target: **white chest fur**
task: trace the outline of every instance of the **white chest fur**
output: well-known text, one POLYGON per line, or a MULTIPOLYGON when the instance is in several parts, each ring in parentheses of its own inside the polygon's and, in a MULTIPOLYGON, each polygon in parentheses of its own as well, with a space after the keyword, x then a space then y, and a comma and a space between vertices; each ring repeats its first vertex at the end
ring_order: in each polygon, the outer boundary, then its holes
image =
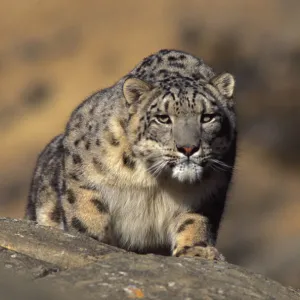
POLYGON ((106 197, 112 219, 111 219, 114 234, 119 246, 129 249, 133 248, 138 249, 151 248, 171 244, 171 229, 179 215, 188 211, 194 206, 199 206, 204 197, 211 192, 211 188, 208 189, 207 182, 203 188, 200 184, 196 186, 183 186, 177 183, 177 186, 167 186, 148 189, 125 190, 119 191, 115 189, 106 189, 106 197))

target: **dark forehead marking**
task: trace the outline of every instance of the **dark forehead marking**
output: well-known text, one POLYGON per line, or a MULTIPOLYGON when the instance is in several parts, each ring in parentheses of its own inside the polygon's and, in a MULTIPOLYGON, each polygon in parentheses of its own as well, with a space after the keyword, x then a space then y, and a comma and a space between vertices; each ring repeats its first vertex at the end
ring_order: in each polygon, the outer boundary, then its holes
POLYGON ((213 99, 214 99, 216 98, 216 94, 215 96, 212 91, 210 89, 205 86, 203 86, 203 90, 206 91, 204 92, 208 94, 206 95, 208 95, 213 99))
POLYGON ((178 59, 174 56, 169 56, 168 59, 170 61, 175 61, 178 59))
POLYGON ((177 72, 169 72, 168 76, 159 82, 158 83, 159 86, 166 90, 170 89, 173 87, 180 88, 178 89, 183 89, 187 87, 191 87, 198 88, 196 87, 200 84, 191 78, 182 76, 177 72))
POLYGON ((183 68, 186 66, 182 63, 177 62, 173 62, 169 64, 171 65, 170 66, 182 69, 183 68))
POLYGON ((175 102, 175 95, 174 94, 170 92, 170 95, 173 99, 175 102))
POLYGON ((195 101, 196 97, 198 93, 194 88, 192 98, 192 102, 195 103, 195 101))
POLYGON ((173 93, 169 90, 165 92, 165 95, 164 93, 162 97, 163 99, 166 98, 167 96, 171 96, 173 99, 174 101, 175 99, 175 97, 173 93))
POLYGON ((166 111, 168 111, 169 105, 169 101, 166 101, 164 105, 166 111))

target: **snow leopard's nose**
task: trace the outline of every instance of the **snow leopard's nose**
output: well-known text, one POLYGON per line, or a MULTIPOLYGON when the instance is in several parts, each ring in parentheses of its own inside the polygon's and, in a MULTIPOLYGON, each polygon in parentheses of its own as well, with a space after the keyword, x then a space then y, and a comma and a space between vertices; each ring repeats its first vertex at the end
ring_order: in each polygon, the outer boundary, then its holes
POLYGON ((201 146, 189 146, 191 145, 180 146, 176 145, 177 149, 180 153, 182 153, 188 157, 189 157, 199 150, 199 147, 201 146))

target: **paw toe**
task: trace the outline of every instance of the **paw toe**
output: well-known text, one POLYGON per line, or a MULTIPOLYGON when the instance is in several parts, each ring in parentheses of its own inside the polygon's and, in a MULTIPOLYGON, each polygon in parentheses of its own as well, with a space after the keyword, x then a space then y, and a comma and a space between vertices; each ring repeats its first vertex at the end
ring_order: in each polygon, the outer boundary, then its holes
POLYGON ((214 247, 210 246, 207 246, 207 244, 199 245, 198 244, 191 247, 187 246, 183 247, 181 250, 174 254, 174 255, 178 257, 182 256, 193 257, 198 257, 208 259, 208 260, 225 261, 225 257, 214 247))

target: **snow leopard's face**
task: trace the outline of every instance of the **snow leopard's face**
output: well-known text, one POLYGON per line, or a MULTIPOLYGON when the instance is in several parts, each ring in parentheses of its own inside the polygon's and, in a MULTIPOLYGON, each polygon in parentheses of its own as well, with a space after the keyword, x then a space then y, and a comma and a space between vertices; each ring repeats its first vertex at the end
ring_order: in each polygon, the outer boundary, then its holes
POLYGON ((124 85, 124 96, 130 102, 133 114, 138 115, 138 119, 133 136, 134 141, 133 146, 134 154, 145 162, 149 172, 155 176, 167 175, 181 182, 193 183, 201 180, 204 171, 208 168, 213 168, 221 171, 231 167, 221 160, 229 149, 235 137, 235 114, 232 105, 232 96, 234 85, 234 78, 229 74, 223 74, 213 78, 210 82, 200 85, 189 80, 177 79, 176 84, 172 85, 168 89, 160 87, 153 88, 145 82, 135 78, 128 79, 124 85))

